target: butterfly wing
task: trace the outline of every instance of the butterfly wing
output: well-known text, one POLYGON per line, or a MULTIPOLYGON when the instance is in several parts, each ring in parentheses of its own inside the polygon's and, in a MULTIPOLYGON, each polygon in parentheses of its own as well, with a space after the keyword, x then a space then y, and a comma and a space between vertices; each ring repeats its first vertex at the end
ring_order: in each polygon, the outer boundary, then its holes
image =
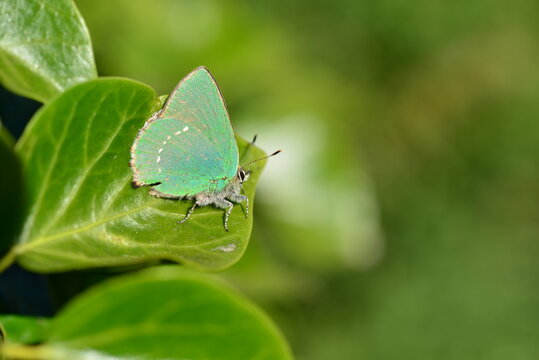
POLYGON ((169 97, 162 111, 148 121, 140 131, 133 145, 131 162, 135 175, 135 182, 141 185, 161 183, 154 188, 164 194, 178 197, 195 194, 205 191, 220 191, 228 181, 236 175, 238 164, 238 151, 223 98, 217 85, 207 69, 199 67, 184 78, 169 97))
POLYGON ((224 99, 216 82, 208 70, 204 67, 199 67, 186 76, 174 90, 164 106, 161 117, 182 118, 189 127, 203 133, 223 159, 225 169, 229 169, 234 177, 237 170, 239 159, 237 146, 224 99))

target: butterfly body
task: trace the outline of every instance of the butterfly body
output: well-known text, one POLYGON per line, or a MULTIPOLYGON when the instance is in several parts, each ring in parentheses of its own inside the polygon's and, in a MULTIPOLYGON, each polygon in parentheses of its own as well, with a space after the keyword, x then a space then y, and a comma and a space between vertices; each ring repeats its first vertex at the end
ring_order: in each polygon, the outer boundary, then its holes
POLYGON ((151 117, 139 131, 131 149, 131 165, 134 175, 134 184, 138 186, 151 186, 150 194, 162 198, 182 198, 196 200, 182 222, 189 218, 195 207, 212 205, 225 210, 225 227, 228 231, 227 221, 234 203, 248 201, 247 197, 241 194, 241 184, 248 178, 249 172, 241 170, 237 145, 223 98, 215 81, 207 69, 203 67, 199 67, 185 77, 172 92, 163 108, 151 117))

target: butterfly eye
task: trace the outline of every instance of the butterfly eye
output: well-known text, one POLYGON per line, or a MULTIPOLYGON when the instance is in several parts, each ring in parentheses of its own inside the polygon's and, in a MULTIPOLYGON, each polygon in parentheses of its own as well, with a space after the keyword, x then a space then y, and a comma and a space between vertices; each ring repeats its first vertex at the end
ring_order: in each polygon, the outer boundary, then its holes
POLYGON ((242 169, 241 168, 238 172, 238 178, 241 183, 242 183, 248 179, 250 172, 251 171, 245 171, 242 169))

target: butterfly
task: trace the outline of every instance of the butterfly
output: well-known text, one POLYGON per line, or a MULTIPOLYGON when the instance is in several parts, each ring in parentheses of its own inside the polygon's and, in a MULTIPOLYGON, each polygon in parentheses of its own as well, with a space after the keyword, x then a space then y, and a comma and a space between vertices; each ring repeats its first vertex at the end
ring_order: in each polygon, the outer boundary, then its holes
POLYGON ((241 193, 242 184, 249 179, 250 171, 239 165, 239 153, 224 100, 216 81, 207 69, 202 66, 192 71, 177 85, 168 98, 163 108, 148 119, 138 133, 131 148, 131 156, 130 165, 133 171, 133 185, 138 186, 151 186, 150 194, 161 198, 194 200, 194 204, 179 223, 185 222, 191 215, 195 208, 211 205, 225 210, 224 227, 228 232, 228 219, 235 203, 245 202, 245 214, 248 214, 249 198, 241 193))

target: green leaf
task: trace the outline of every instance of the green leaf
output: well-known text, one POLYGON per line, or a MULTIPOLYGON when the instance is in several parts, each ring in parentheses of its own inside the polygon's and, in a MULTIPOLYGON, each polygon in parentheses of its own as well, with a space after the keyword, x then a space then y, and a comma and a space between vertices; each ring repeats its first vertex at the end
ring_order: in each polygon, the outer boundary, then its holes
POLYGON ((18 94, 44 102, 73 85, 80 82, 96 77, 96 71, 89 33, 83 20, 74 4, 71 0, 57 0, 53 1, 39 0, 0 0, 0 13, 2 17, 0 24, 0 80, 5 87, 18 94))
POLYGON ((48 344, 59 355, 67 354, 74 359, 89 352, 124 358, 163 359, 245 359, 257 360, 268 359, 275 360, 291 358, 286 342, 271 320, 254 305, 228 287, 204 275, 188 271, 177 266, 163 266, 119 278, 95 287, 67 306, 51 323, 51 331, 48 344))
POLYGON ((185 359, 200 360, 221 359, 279 360, 292 358, 288 345, 278 329, 266 315, 252 303, 225 284, 211 277, 176 266, 161 266, 111 280, 94 287, 66 306, 56 317, 45 323, 37 319, 13 318, 4 323, 5 317, 0 317, 0 321, 5 324, 8 342, 4 345, 7 358, 70 359, 145 359, 185 359), (26 347, 9 344, 15 339, 24 344, 44 340, 40 346, 26 347), (42 334, 46 330, 46 340, 42 334))
MULTIPOLYGON (((252 225, 252 210, 246 219, 241 205, 235 205, 229 220, 230 232, 226 232, 223 225, 223 210, 210 207, 196 209, 189 221, 180 225, 176 223, 183 218, 192 203, 188 201, 157 198, 148 194, 149 188, 134 189, 131 185, 132 172, 129 166, 130 147, 138 130, 159 106, 153 90, 142 84, 127 79, 98 79, 74 87, 41 109, 26 130, 17 146, 28 181, 30 203, 28 215, 16 251, 20 264, 36 272, 54 272, 92 267, 126 265, 164 259, 180 262, 202 269, 218 270, 231 265, 241 257, 247 245, 252 225)), ((256 182, 264 161, 255 163, 252 174, 244 189, 252 204, 256 182)), ((254 147, 247 160, 263 156, 262 152, 254 147)), ((240 154, 247 143, 239 139, 240 154)))
POLYGON ((2 167, 0 174, 0 219, 2 219, 2 226, 0 226, 0 254, 6 253, 15 241, 16 235, 21 225, 24 199, 23 194, 23 182, 20 163, 13 150, 13 140, 11 136, 0 122, 0 163, 2 167))
POLYGON ((44 318, 36 318, 23 316, 5 315, 0 315, 0 324, 5 341, 14 343, 25 344, 36 344, 42 342, 46 336, 48 325, 48 320, 44 318))

